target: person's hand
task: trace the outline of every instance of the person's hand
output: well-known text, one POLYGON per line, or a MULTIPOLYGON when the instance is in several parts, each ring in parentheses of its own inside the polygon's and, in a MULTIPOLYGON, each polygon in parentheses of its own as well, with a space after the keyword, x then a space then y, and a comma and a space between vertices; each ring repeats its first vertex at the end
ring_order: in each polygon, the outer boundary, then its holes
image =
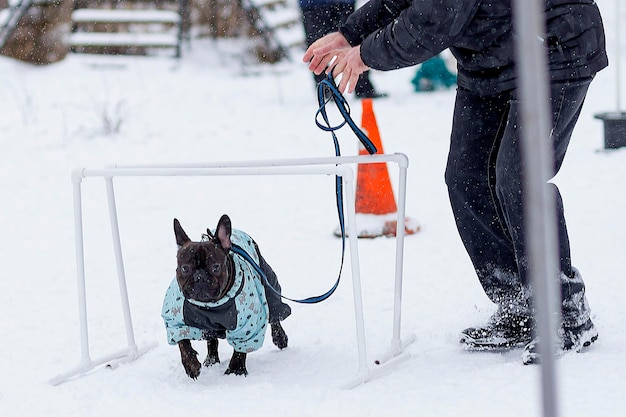
POLYGON ((350 45, 342 34, 338 32, 334 32, 323 37, 312 43, 306 51, 303 57, 303 62, 309 63, 309 69, 318 75, 325 71, 333 59, 346 53, 351 47, 350 45))
POLYGON ((303 57, 303 61, 309 63, 309 69, 318 75, 323 72, 330 73, 332 70, 335 80, 341 73, 341 80, 338 86, 339 91, 343 93, 347 90, 350 94, 353 92, 360 74, 369 69, 363 62, 360 55, 360 46, 352 47, 350 45, 342 34, 338 32, 334 32, 323 37, 314 42, 307 50, 303 57))
POLYGON ((361 58, 360 51, 360 46, 356 46, 347 51, 342 57, 337 59, 327 71, 327 74, 332 68, 333 76, 336 80, 341 73, 341 79, 339 85, 337 86, 339 91, 343 93, 345 91, 351 94, 354 90, 360 74, 361 74, 369 69, 364 63, 361 58))

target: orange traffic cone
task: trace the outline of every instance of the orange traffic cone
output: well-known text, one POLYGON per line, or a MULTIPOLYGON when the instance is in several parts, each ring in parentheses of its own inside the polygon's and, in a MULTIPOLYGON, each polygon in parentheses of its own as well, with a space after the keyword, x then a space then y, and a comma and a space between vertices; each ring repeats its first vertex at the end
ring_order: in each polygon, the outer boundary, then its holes
MULTIPOLYGON (((369 163, 358 165, 355 204, 358 237, 365 238, 372 238, 382 236, 396 236, 397 226, 397 207, 386 163, 369 163)), ((384 153, 382 143, 373 109, 373 99, 362 99, 363 112, 362 117, 362 128, 376 147, 378 155, 384 153)), ((405 234, 412 234, 420 230, 420 225, 414 220, 407 217, 405 221, 405 234)), ((359 155, 368 155, 368 151, 360 145, 359 155)))

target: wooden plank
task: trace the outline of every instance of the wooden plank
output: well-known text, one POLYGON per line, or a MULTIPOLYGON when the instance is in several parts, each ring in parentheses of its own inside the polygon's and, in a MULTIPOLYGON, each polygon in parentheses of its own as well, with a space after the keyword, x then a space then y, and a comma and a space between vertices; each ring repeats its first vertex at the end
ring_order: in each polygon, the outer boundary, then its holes
POLYGON ((181 17, 177 12, 169 10, 153 10, 119 9, 77 9, 72 14, 72 20, 76 23, 150 23, 179 24, 181 17))
POLYGON ((285 0, 250 0, 250 4, 251 4, 257 8, 260 9, 267 7, 284 6, 285 4, 285 0))
POLYGON ((84 32, 76 32, 69 35, 69 44, 72 46, 128 46, 151 47, 178 47, 179 43, 178 38, 176 34, 146 33, 106 33, 84 32))

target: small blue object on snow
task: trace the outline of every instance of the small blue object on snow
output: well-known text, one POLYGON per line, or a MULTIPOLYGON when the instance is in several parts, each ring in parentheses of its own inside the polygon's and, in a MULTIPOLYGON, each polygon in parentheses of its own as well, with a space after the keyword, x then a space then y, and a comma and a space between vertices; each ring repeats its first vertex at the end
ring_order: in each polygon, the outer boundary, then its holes
POLYGON ((447 89, 456 84, 457 79, 456 75, 450 72, 446 66, 445 62, 441 56, 437 55, 421 64, 411 82, 413 85, 416 92, 429 91, 433 91, 443 89, 447 89))

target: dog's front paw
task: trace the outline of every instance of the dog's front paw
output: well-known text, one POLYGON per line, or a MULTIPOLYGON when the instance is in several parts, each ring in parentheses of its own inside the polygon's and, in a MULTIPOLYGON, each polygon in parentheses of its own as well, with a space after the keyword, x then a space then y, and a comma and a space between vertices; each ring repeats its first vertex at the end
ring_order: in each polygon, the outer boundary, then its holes
POLYGON ((230 374, 247 376, 248 372, 245 366, 241 367, 234 367, 234 368, 229 365, 228 369, 225 371, 225 375, 230 375, 230 374))
POLYGON ((225 372, 226 376, 231 374, 247 376, 248 372, 246 368, 246 360, 247 354, 235 351, 232 356, 227 369, 225 372))
POLYGON ((205 367, 209 367, 214 365, 220 363, 220 361, 219 357, 216 357, 209 355, 205 358, 203 364, 205 367))
POLYGON ((183 360, 183 366, 187 375, 194 380, 197 379, 200 374, 201 370, 201 365, 199 361, 198 361, 196 357, 187 360, 183 360))
POLYGON ((197 352, 193 349, 189 340, 183 340, 178 343, 181 355, 181 361, 185 370, 186 374, 191 378, 195 380, 200 374, 201 369, 201 365, 197 358, 197 352))
POLYGON ((216 364, 220 362, 218 350, 218 338, 208 338, 207 341, 207 356, 204 361, 204 366, 208 367, 216 364))
POLYGON ((276 346, 280 349, 286 348, 288 344, 288 337, 285 332, 280 323, 281 322, 271 323, 271 330, 272 340, 275 346, 276 346))

